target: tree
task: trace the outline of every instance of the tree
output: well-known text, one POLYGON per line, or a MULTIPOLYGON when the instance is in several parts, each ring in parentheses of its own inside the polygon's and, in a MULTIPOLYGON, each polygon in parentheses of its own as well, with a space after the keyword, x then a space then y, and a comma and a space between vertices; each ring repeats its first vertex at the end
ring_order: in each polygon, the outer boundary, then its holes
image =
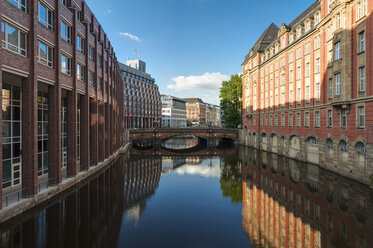
POLYGON ((241 114, 242 106, 242 80, 240 75, 236 74, 232 75, 229 81, 223 81, 222 85, 220 89, 220 104, 223 111, 223 117, 225 122, 225 126, 231 128, 237 128, 241 123, 242 118, 241 114))
POLYGON ((235 204, 239 204, 242 203, 242 174, 240 164, 237 158, 222 158, 222 162, 224 163, 224 166, 222 170, 220 181, 220 188, 222 192, 223 197, 227 197, 230 198, 231 202, 235 204))

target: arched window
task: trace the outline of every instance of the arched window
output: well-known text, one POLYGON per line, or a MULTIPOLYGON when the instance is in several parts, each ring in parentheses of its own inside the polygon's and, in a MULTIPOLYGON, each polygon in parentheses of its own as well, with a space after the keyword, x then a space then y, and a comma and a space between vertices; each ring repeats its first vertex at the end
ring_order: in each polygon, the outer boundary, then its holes
POLYGON ((309 137, 306 141, 307 144, 312 145, 316 145, 318 143, 316 139, 316 138, 313 137, 309 137))
POLYGON ((355 146, 355 149, 356 153, 360 155, 365 154, 365 146, 362 142, 358 142, 355 146))
POLYGON ((326 142, 326 147, 329 149, 333 149, 333 141, 331 139, 327 139, 326 142))
POLYGON ((347 145, 346 141, 342 140, 339 142, 339 146, 338 146, 340 151, 347 151, 347 145))

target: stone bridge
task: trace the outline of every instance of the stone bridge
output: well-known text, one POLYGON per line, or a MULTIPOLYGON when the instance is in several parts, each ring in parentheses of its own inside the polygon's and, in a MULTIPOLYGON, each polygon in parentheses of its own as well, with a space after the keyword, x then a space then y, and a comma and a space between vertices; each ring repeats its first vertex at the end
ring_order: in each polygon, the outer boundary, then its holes
POLYGON ((189 128, 170 128, 148 129, 130 129, 130 139, 133 140, 145 139, 150 141, 154 144, 160 144, 162 140, 171 139, 169 138, 175 137, 190 136, 194 136, 206 140, 207 143, 213 145, 218 140, 225 139, 229 139, 238 142, 238 129, 207 128, 196 128, 193 127, 189 128))

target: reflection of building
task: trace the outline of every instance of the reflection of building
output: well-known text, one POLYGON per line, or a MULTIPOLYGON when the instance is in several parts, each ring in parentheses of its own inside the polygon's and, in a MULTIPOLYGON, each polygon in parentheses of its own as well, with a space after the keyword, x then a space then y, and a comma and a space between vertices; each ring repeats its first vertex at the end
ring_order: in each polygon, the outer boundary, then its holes
POLYGON ((321 169, 317 166, 310 164, 308 165, 279 157, 275 154, 254 152, 253 150, 243 149, 240 153, 245 181, 243 183, 243 226, 252 241, 259 247, 372 247, 373 239, 371 232, 373 225, 372 219, 373 203, 371 199, 369 187, 331 172, 321 169))
POLYGON ((74 177, 81 171, 85 171, 112 155, 123 143, 123 129, 123 83, 120 77, 119 66, 111 43, 97 19, 84 1, 0 1, 2 32, 2 48, 0 52, 0 87, 2 91, 2 130, 1 169, 0 197, 4 193, 2 200, 6 201, 9 190, 28 197, 38 194, 44 184, 57 185, 68 177, 74 177))
POLYGON ((120 67, 124 82, 124 105, 125 125, 129 128, 146 128, 160 126, 161 110, 160 96, 158 88, 150 74, 146 73, 146 63, 138 59, 134 60, 127 60, 126 65, 120 63, 120 67))
POLYGON ((221 110, 219 106, 207 103, 205 103, 199 98, 185 98, 186 104, 187 114, 187 118, 190 123, 194 125, 206 126, 217 127, 221 127, 221 110))
POLYGON ((184 100, 168 95, 161 94, 162 108, 162 126, 165 127, 187 127, 186 103, 184 100))
POLYGON ((162 174, 166 174, 181 166, 185 164, 186 160, 183 158, 162 158, 162 174))
MULTIPOLYGON (((373 111, 371 75, 372 63, 370 59, 373 55, 372 32, 372 1, 366 0, 341 1, 333 0, 318 0, 288 25, 282 23, 280 28, 272 23, 263 33, 246 56, 243 65, 243 125, 246 132, 242 134, 246 139, 243 143, 267 150, 270 136, 275 140, 276 152, 292 158, 300 159, 338 169, 347 175, 352 175, 358 180, 365 172, 365 152, 369 157, 373 152, 371 147, 366 147, 367 142, 366 127, 373 125, 373 120, 365 117, 373 111), (285 139, 280 142, 281 136, 285 139), (309 149, 310 153, 305 152, 309 149)), ((373 167, 368 165, 368 174, 373 173, 373 167)), ((373 160, 368 160, 371 164, 373 160)))

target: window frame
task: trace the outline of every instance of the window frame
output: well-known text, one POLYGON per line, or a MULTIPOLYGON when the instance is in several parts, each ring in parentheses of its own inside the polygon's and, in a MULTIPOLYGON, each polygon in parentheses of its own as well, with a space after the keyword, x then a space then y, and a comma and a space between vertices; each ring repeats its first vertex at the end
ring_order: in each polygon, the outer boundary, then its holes
POLYGON ((335 76, 335 81, 336 87, 335 94, 336 96, 340 96, 341 94, 341 73, 339 72, 340 73, 336 73, 335 76))
POLYGON ((67 75, 71 76, 72 63, 70 62, 72 62, 72 58, 62 53, 61 52, 61 72, 67 75), (67 62, 67 68, 64 68, 63 65, 63 59, 62 57, 65 57, 67 62))
POLYGON ((27 13, 27 0, 23 1, 26 3, 22 4, 21 1, 22 0, 9 0, 6 2, 8 2, 22 11, 26 13, 27 13))
POLYGON ((76 36, 76 40, 77 44, 76 43, 77 51, 78 51, 83 54, 85 53, 85 40, 81 35, 77 34, 76 36))
POLYGON ((38 0, 38 22, 43 26, 52 31, 53 31, 53 24, 54 14, 53 10, 52 10, 45 5, 46 4, 38 0), (46 18, 46 20, 42 19, 40 15, 41 13, 41 7, 42 5, 45 9, 46 13, 45 12, 46 18))
POLYGON ((70 25, 63 20, 61 20, 61 38, 68 43, 71 44, 71 39, 72 29, 70 25), (63 34, 63 25, 65 25, 65 29, 66 35, 63 34))
POLYGON ((357 128, 360 129, 364 129, 365 127, 365 118, 366 120, 365 106, 357 106, 357 128), (361 110, 363 110, 362 112, 361 114, 361 110))
POLYGON ((334 60, 336 61, 341 59, 341 41, 337 41, 334 45, 334 60))
POLYGON ((82 81, 80 82, 85 82, 85 66, 79 63, 78 62, 76 67, 77 69, 76 75, 77 73, 77 80, 82 81))
POLYGON ((361 66, 360 68, 359 66, 359 90, 360 94, 361 92, 365 92, 366 90, 366 68, 365 66, 361 66), (363 77, 362 75, 363 73, 363 77))
POLYGON ((53 68, 54 62, 54 48, 43 42, 39 40, 38 41, 38 62, 51 68, 53 68), (40 45, 42 44, 46 46, 46 54, 47 58, 46 59, 41 57, 40 50, 41 52, 41 48, 40 45), (49 56, 51 56, 51 60, 49 60, 49 56))
POLYGON ((366 50, 366 39, 365 30, 364 30, 360 32, 359 32, 358 36, 359 40, 359 53, 365 52, 366 50))
POLYGON ((329 109, 327 111, 327 128, 332 128, 333 126, 333 110, 329 109))
POLYGON ((2 48, 6 49, 7 50, 20 55, 24 57, 27 57, 28 40, 27 38, 28 34, 24 32, 10 24, 6 22, 2 21, 1 23, 2 41, 2 48), (17 37, 18 43, 19 44, 15 45, 9 42, 9 39, 8 28, 10 26, 17 31, 17 37), (24 35, 25 44, 25 48, 22 48, 21 45, 21 35, 24 35), (17 51, 11 49, 11 48, 8 47, 10 46, 16 49, 17 51), (5 39, 4 41, 3 39, 3 34, 5 39), (24 54, 22 53, 23 51, 24 53, 24 54), (4 27, 4 32, 3 30, 4 27))

